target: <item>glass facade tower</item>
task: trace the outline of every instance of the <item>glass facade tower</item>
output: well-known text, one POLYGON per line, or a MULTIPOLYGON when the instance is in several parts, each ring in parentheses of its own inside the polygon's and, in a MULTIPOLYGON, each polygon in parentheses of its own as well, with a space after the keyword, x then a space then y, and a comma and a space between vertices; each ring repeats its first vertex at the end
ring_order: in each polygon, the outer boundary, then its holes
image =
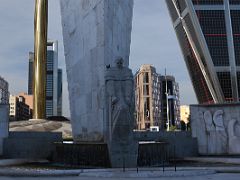
POLYGON ((62 69, 58 69, 58 89, 57 93, 58 91, 58 95, 57 100, 58 98, 57 107, 57 114, 58 116, 62 116, 62 91, 63 93, 62 86, 63 86, 62 83, 62 69))
POLYGON ((240 84, 240 6, 240 0, 166 0, 169 11, 183 54, 192 82, 199 103, 204 104, 230 102, 239 102, 240 84))
MULTIPOLYGON (((62 112, 62 72, 58 67, 58 42, 56 41, 52 41, 48 40, 47 45, 47 59, 46 80, 46 117, 55 116, 60 116, 62 112)), ((33 78, 33 73, 34 53, 30 51, 29 56, 29 71, 28 90, 28 94, 32 95, 33 78)))

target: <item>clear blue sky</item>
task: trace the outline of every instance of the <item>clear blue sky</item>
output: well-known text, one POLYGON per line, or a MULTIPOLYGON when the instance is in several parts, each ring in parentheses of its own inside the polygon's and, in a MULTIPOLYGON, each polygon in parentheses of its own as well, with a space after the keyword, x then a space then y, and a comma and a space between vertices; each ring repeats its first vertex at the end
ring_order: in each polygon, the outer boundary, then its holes
MULTIPOLYGON (((130 68, 132 68, 134 72, 139 68, 141 64, 151 64, 156 67, 158 73, 164 74, 164 69, 167 68, 167 73, 175 76, 180 86, 180 90, 181 104, 189 104, 196 103, 196 99, 186 68, 170 19, 164 0, 135 0, 131 49, 130 60, 130 68)), ((0 76, 4 77, 10 84, 10 94, 16 94, 20 92, 27 92, 28 68, 28 52, 33 50, 33 26, 34 0, 0 0, 0 76)), ((63 47, 59 0, 49 0, 49 30, 48 35, 49 39, 55 39, 59 41, 59 66, 64 69, 63 106, 63 111, 64 115, 69 116, 69 108, 65 67, 63 47)))

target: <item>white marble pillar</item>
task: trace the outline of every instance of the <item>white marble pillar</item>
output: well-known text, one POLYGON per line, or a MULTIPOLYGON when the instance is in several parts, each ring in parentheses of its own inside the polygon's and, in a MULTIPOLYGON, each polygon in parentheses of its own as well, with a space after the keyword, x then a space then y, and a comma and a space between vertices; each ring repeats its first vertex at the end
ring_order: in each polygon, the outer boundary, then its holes
POLYGON ((0 105, 0 155, 3 155, 3 142, 4 138, 7 138, 9 134, 9 105, 1 104, 0 105))
POLYGON ((105 120, 106 115, 104 114, 105 106, 104 102, 105 86, 104 72, 107 65, 113 66, 116 58, 120 56, 124 59, 124 66, 128 66, 130 49, 132 22, 133 4, 133 0, 61 0, 61 12, 65 55, 68 83, 71 117, 74 139, 76 141, 101 142, 106 142, 106 124, 105 120))

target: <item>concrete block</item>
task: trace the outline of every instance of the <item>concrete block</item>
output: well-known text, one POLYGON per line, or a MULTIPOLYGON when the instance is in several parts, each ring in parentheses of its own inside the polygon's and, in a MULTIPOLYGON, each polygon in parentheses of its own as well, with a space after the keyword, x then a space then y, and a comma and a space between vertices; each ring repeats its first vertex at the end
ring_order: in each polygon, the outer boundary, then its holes
POLYGON ((0 105, 0 155, 4 154, 3 153, 3 139, 7 137, 8 137, 9 131, 9 105, 1 104, 0 105))
POLYGON ((190 105, 191 122, 192 136, 197 138, 198 142, 198 150, 200 154, 205 155, 227 155, 225 154, 234 155, 240 155, 240 103, 235 103, 231 104, 226 104, 204 105, 190 105))
POLYGON ((50 158, 53 156, 55 149, 54 143, 57 142, 62 142, 62 133, 42 132, 10 132, 8 138, 5 138, 3 144, 4 144, 3 149, 3 157, 6 158, 17 158, 36 159, 45 159, 50 158))

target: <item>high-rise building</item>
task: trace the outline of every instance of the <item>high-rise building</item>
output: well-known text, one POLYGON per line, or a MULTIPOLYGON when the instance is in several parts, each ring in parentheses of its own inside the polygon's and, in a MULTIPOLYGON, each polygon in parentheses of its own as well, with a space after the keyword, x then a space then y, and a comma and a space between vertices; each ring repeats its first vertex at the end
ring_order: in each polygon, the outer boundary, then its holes
POLYGON ((181 122, 182 120, 185 124, 186 126, 190 121, 190 107, 187 105, 181 105, 180 108, 180 116, 181 122))
POLYGON ((34 61, 34 54, 33 52, 29 52, 29 60, 28 75, 28 93, 29 95, 33 95, 33 72, 34 74, 33 70, 34 64, 33 65, 34 61))
POLYGON ((238 102, 240 93, 240 14, 240 0, 166 0, 169 11, 184 57, 192 82, 199 103, 208 103, 238 102))
POLYGON ((162 125, 161 129, 168 129, 168 125, 169 123, 169 127, 174 126, 177 128, 181 127, 180 126, 180 109, 179 90, 179 86, 174 77, 172 76, 166 75, 168 76, 161 76, 162 91, 161 94, 162 108, 161 112, 162 112, 161 118, 162 122, 161 125, 162 125))
MULTIPOLYGON (((47 45, 47 58, 46 79, 46 117, 61 115, 62 103, 62 87, 61 89, 62 83, 62 77, 58 77, 58 76, 62 76, 62 72, 58 67, 58 42, 56 41, 52 41, 48 40, 47 45)), ((33 93, 33 73, 34 53, 30 51, 29 56, 29 75, 28 88, 28 92, 31 96, 33 93)))
POLYGON ((57 109, 57 116, 62 116, 62 69, 58 69, 58 94, 57 109))
POLYGON ((9 117, 10 121, 15 121, 28 120, 30 117, 30 111, 29 107, 25 102, 25 98, 22 96, 16 96, 10 95, 9 100, 10 108, 9 117))
POLYGON ((136 125, 137 125, 136 129, 141 130, 150 130, 151 127, 159 127, 160 125, 161 111, 161 86, 160 75, 156 73, 156 70, 153 66, 149 65, 142 65, 135 75, 135 93, 136 99, 135 97, 136 109, 136 125))

